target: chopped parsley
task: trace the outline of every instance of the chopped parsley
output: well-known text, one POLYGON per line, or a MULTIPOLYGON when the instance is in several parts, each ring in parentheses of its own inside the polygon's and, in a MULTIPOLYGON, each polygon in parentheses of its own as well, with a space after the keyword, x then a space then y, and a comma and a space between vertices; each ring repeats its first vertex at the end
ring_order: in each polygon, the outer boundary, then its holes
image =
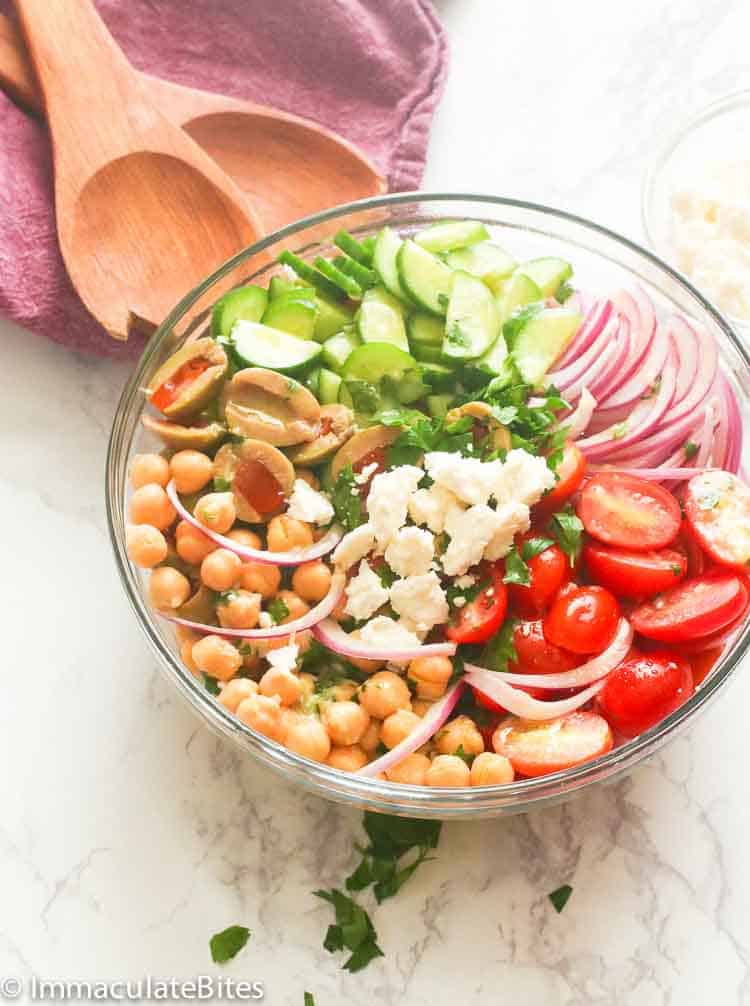
POLYGON ((517 655, 513 641, 513 635, 517 623, 517 619, 509 618, 504 623, 500 630, 484 647, 479 657, 479 662, 482 666, 494 671, 507 672, 509 662, 516 662, 517 655))
POLYGON ((556 538, 562 550, 568 558, 572 568, 577 561, 580 554, 582 543, 583 525, 571 506, 569 505, 554 515, 550 522, 549 528, 556 538))
POLYGON ((228 605, 238 598, 238 592, 232 589, 218 593, 216 600, 216 604, 221 606, 228 605))
POLYGON ((338 889, 316 890, 314 895, 328 902, 333 906, 335 914, 335 923, 329 925, 323 944, 324 948, 330 953, 346 950, 350 951, 350 955, 343 965, 343 969, 353 973, 363 969, 375 958, 383 956, 383 952, 377 944, 377 934, 368 913, 351 898, 338 889))
POLYGON ((559 304, 563 304, 572 296, 575 291, 571 284, 566 281, 564 281, 558 288, 555 294, 555 299, 559 304))
POLYGON ((521 331, 529 321, 538 315, 544 309, 544 304, 541 300, 527 305, 516 310, 504 324, 502 333, 509 349, 512 349, 515 342, 521 331))
POLYGON ((524 540, 522 545, 521 556, 524 560, 529 560, 539 555, 550 547, 554 545, 553 539, 537 536, 524 540))
POLYGON ((460 744, 457 749, 453 752, 454 756, 461 758, 470 768, 475 758, 475 755, 470 754, 465 751, 462 744, 460 744))
POLYGON ((369 845, 358 850, 362 853, 362 860, 356 869, 346 880, 346 888, 351 891, 360 891, 374 883, 373 890, 378 903, 394 896, 422 863, 429 859, 429 852, 437 846, 440 837, 441 823, 437 821, 397 818, 372 812, 365 812, 363 824, 369 839, 369 845), (411 862, 404 866, 400 865, 401 857, 414 849, 418 850, 411 862))
POLYGON ((215 476, 213 479, 213 492, 225 492, 231 490, 232 482, 221 476, 215 476))
POLYGON ((237 925, 233 925, 211 937, 210 942, 210 947, 212 959, 215 963, 225 963, 235 957, 244 947, 247 943, 251 934, 248 928, 237 925))
POLYGON ((519 553, 514 544, 505 558, 505 573, 503 577, 504 583, 526 586, 530 585, 530 571, 528 566, 519 553))
POLYGON ((387 456, 389 465, 393 467, 408 464, 414 464, 426 451, 443 451, 471 456, 474 448, 472 431, 475 420, 469 416, 464 416, 452 423, 446 423, 443 418, 429 418, 419 411, 411 409, 386 409, 377 414, 375 420, 383 425, 391 427, 401 427, 403 431, 389 448, 387 456))
POLYGON ((670 567, 675 576, 680 576, 682 573, 682 569, 681 565, 677 564, 672 564, 670 567))
POLYGON ((350 531, 361 525, 365 520, 358 486, 352 466, 349 464, 340 471, 330 495, 337 522, 342 525, 346 531, 350 531))
POLYGON ((290 611, 286 603, 280 598, 276 596, 268 605, 266 610, 273 620, 276 625, 280 624, 289 616, 290 611))
POLYGON ((566 884, 560 887, 548 895, 550 901, 558 914, 562 912, 568 901, 573 891, 572 887, 566 884))
POLYGON ((305 991, 304 994, 304 1001, 303 1006, 315 1006, 315 1002, 313 994, 309 992, 305 991))
POLYGON ((624 421, 611 427, 611 439, 618 440, 625 436, 628 431, 629 426, 627 421, 624 421))
POLYGON ((545 454, 550 468, 555 470, 563 456, 563 446, 567 436, 565 427, 558 429, 556 413, 569 408, 569 404, 564 400, 554 386, 550 386, 543 395, 537 395, 522 380, 514 364, 508 381, 492 381, 480 392, 475 394, 474 398, 479 398, 493 407, 493 417, 510 431, 512 448, 523 448, 533 454, 545 454), (533 395, 540 400, 539 404, 529 405, 528 400, 533 395))
POLYGON ((699 449, 699 445, 689 440, 684 443, 683 449, 685 460, 691 460, 698 453, 699 449))
POLYGON ((204 688, 211 694, 215 696, 219 694, 220 690, 219 682, 214 678, 204 673, 202 675, 204 688))

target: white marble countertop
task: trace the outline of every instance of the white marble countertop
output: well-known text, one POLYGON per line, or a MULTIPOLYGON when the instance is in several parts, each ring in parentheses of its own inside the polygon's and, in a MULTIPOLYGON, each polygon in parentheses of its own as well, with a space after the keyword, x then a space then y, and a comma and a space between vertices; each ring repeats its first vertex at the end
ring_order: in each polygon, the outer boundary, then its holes
MULTIPOLYGON (((747 670, 694 728, 632 777, 563 807, 508 820, 445 826, 438 858, 373 915, 386 958, 351 977, 320 946, 330 911, 310 895, 314 888, 340 883, 352 862, 360 815, 299 793, 265 775, 202 727, 161 678, 117 583, 105 530, 103 468, 107 434, 126 368, 77 356, 2 323, 2 577, 4 700, 0 706, 0 975, 97 980, 220 973, 209 961, 208 937, 230 923, 245 923, 254 933, 247 949, 222 973, 265 981, 267 1003, 301 1006, 303 989, 314 992, 318 1006, 370 1003, 442 1006, 496 1003, 560 1006, 690 1006, 750 1004, 750 810, 745 773, 750 680, 747 670), (564 914, 556 916, 545 896, 565 881, 575 888, 564 914)), ((745 0, 634 0, 626 4, 438 0, 453 46, 449 86, 435 125, 425 188, 462 189, 528 197, 581 212, 639 238, 640 177, 665 124, 718 92, 750 82, 746 51, 750 18, 745 0)))

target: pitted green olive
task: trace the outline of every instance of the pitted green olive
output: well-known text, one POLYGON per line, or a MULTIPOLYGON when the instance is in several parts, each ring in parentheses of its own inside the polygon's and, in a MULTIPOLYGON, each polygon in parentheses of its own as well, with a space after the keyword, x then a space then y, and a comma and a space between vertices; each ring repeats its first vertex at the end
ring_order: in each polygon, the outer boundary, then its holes
POLYGON ((508 450, 512 447, 511 435, 507 428, 495 419, 491 406, 485 402, 473 401, 452 409, 448 411, 445 417, 445 424, 449 425, 467 416, 471 417, 487 429, 492 447, 496 450, 508 450))
POLYGON ((169 419, 181 422, 198 414, 219 393, 229 363, 224 349, 211 339, 206 337, 187 344, 170 357, 159 369, 150 382, 147 390, 151 404, 169 419))
POLYGON ((196 425, 188 426, 156 418, 145 414, 142 418, 143 426, 150 432, 159 437, 165 445, 176 450, 193 449, 209 452, 226 438, 228 432, 223 424, 217 421, 211 421, 203 425, 196 425))
POLYGON ((311 441, 319 434, 320 406, 314 395, 300 383, 284 375, 261 368, 247 368, 236 373, 226 385, 222 397, 223 408, 228 427, 233 434, 262 440, 277 446, 290 446, 311 441))
POLYGON ((355 433, 338 451, 331 462, 331 478, 335 480, 342 469, 349 465, 355 468, 361 462, 369 455, 386 448, 403 432, 397 427, 373 426, 355 433))
POLYGON ((193 595, 182 605, 176 611, 176 615, 187 620, 209 625, 218 625, 215 607, 215 599, 212 591, 201 584, 193 595))
POLYGON ((238 518, 249 523, 256 523, 268 521, 283 508, 293 489, 295 477, 294 467, 287 457, 278 449, 263 441, 247 439, 240 443, 228 443, 221 447, 214 458, 214 479, 222 479, 231 486, 238 518))
POLYGON ((319 435, 312 441, 296 446, 288 451, 289 458, 297 465, 316 465, 324 461, 343 445, 352 436, 354 429, 354 414, 348 407, 338 404, 322 406, 320 413, 320 426, 319 435))

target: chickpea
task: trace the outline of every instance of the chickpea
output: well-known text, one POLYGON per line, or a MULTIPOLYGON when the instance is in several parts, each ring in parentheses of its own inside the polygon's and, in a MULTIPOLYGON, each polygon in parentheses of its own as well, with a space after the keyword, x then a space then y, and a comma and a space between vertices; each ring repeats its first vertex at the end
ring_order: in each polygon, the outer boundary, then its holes
POLYGON ((135 490, 150 483, 154 483, 165 488, 170 478, 170 467, 167 459, 155 453, 135 454, 131 465, 130 474, 131 484, 135 490))
POLYGON ((164 489, 156 483, 150 483, 136 489, 131 496, 129 510, 131 519, 134 524, 149 524, 162 531, 168 528, 175 520, 176 512, 164 489))
POLYGON ((242 701, 258 693, 258 685, 253 681, 247 678, 234 678, 223 685, 218 697, 218 702, 234 714, 242 701))
POLYGON ((351 700, 357 695, 359 688, 359 684, 351 679, 347 679, 334 684, 330 690, 332 697, 335 702, 342 702, 351 700))
POLYGON ((370 715, 383 720, 399 709, 411 709, 411 696, 405 680, 392 671, 385 670, 378 672, 362 685, 360 692, 360 704, 370 715))
POLYGON ((501 785, 512 782, 514 778, 514 770, 509 760, 504 756, 489 752, 482 752, 473 761, 470 772, 470 782, 472 786, 501 785))
POLYGON ((292 671, 271 667, 262 676, 258 686, 261 694, 269 697, 277 696, 283 706, 291 706, 296 704, 302 695, 302 686, 297 675, 292 671))
POLYGON ((242 665, 242 658, 236 647, 227 640, 217 635, 207 635, 193 645, 192 652, 193 659, 199 670, 211 677, 221 681, 227 681, 235 675, 242 665))
POLYGON ((209 493, 197 501, 194 508, 194 516, 202 525, 219 534, 224 534, 230 530, 236 519, 236 511, 233 494, 229 492, 209 493))
POLYGON ((455 787, 468 786, 470 782, 470 769, 464 760, 454 755, 438 755, 434 759, 425 774, 424 782, 427 786, 438 787, 455 787))
POLYGON ((172 456, 169 466, 175 486, 179 494, 189 494, 199 492, 213 478, 213 461, 205 454, 197 450, 187 449, 178 452, 172 456))
POLYGON ((424 717, 430 710, 434 704, 432 701, 423 699, 412 699, 412 709, 420 718, 424 717))
POLYGON ((251 530, 244 528, 237 528, 228 532, 227 537, 239 544, 256 549, 262 549, 263 545, 260 536, 251 530))
POLYGON ((192 651, 193 643, 187 640, 181 644, 180 651, 181 660, 189 672, 198 678, 200 676, 200 672, 192 656, 192 651))
POLYGON ((164 610, 174 610, 181 606, 189 597, 191 593, 191 588, 189 580, 177 570, 168 566, 155 568, 150 576, 149 587, 149 597, 154 607, 164 610))
POLYGON ((281 624, 284 624, 300 618, 310 610, 310 606, 292 591, 282 590, 275 596, 285 604, 288 610, 288 614, 282 619, 281 624))
POLYGON ((315 761, 325 762, 330 753, 331 747, 330 741, 324 725, 314 716, 299 716, 289 724, 285 741, 286 747, 296 753, 315 761))
POLYGON ((359 742, 359 746, 369 754, 373 754, 376 750, 380 742, 380 735, 381 725, 379 721, 375 720, 371 720, 370 724, 365 732, 359 742))
POLYGON ((267 600, 273 597, 279 588, 282 574, 279 567, 250 560, 243 564, 240 575, 240 582, 241 586, 251 592, 260 594, 263 599, 267 600))
POLYGON ((253 694, 239 703, 235 714, 241 722, 273 740, 280 741, 284 735, 284 723, 282 717, 280 704, 277 697, 271 698, 258 694, 253 694))
POLYGON ((180 558, 192 565, 199 565, 205 557, 218 548, 217 544, 209 538, 193 525, 183 520, 178 523, 175 529, 175 547, 180 558))
POLYGON ((188 641, 191 645, 200 640, 201 636, 193 630, 178 624, 175 627, 175 634, 178 644, 182 645, 188 641))
POLYGON ((320 482, 316 475, 309 469, 300 468, 295 471, 295 476, 308 484, 312 488, 316 490, 320 489, 320 482))
POLYGON ((129 558, 138 566, 142 568, 153 568, 166 558, 168 551, 167 542, 160 530, 148 524, 139 524, 126 527, 126 547, 129 558))
POLYGON ((327 765, 342 771, 355 772, 362 768, 369 761, 368 756, 359 745, 353 745, 351 746, 343 746, 333 747, 326 761, 327 765))
POLYGON ((328 702, 322 711, 322 721, 332 742, 339 746, 350 746, 358 743, 370 725, 370 716, 360 705, 352 701, 328 702))
POLYGON ((301 689, 300 702, 310 698, 314 694, 316 685, 316 678, 311 674, 307 672, 303 672, 299 674, 299 678, 301 689))
POLYGON ((242 564, 238 556, 227 549, 219 548, 209 554, 201 563, 200 572, 202 582, 211 589, 217 591, 225 591, 234 585, 239 578, 242 564))
POLYGON ((310 602, 317 602, 323 599, 330 589, 332 574, 330 569, 323 561, 317 560, 302 564, 296 568, 292 578, 292 586, 295 592, 304 600, 310 602))
POLYGON ((408 674, 409 678, 417 683, 417 697, 432 700, 439 698, 445 693, 448 682, 453 672, 453 667, 449 658, 441 656, 415 658, 409 665, 408 674))
POLYGON ((414 753, 407 756, 396 765, 386 771, 386 776, 389 781, 410 785, 425 785, 426 774, 431 765, 430 760, 425 754, 414 753))
POLYGON ((474 721, 469 716, 461 715, 452 720, 438 732, 435 738, 436 751, 443 755, 452 755, 461 747, 466 756, 478 755, 484 751, 484 740, 474 721))
POLYGON ((300 655, 304 654, 309 649, 312 642, 312 634, 310 630, 303 630, 305 631, 295 633, 293 640, 291 635, 262 639, 255 639, 251 644, 254 650, 261 656, 265 656, 269 651, 278 649, 287 646, 292 642, 296 644, 300 655))
POLYGON ((283 514, 272 518, 268 525, 267 534, 267 546, 270 551, 288 551, 293 549, 307 547, 313 544, 313 535, 311 526, 295 518, 283 514))
POLYGON ((260 612, 261 599, 260 595, 251 593, 244 590, 238 590, 230 593, 226 603, 217 604, 217 614, 220 624, 226 628, 252 629, 257 625, 260 612))
POLYGON ((383 720, 381 728, 381 739, 384 745, 390 749, 394 747, 407 737, 420 723, 420 717, 406 709, 399 709, 383 720))

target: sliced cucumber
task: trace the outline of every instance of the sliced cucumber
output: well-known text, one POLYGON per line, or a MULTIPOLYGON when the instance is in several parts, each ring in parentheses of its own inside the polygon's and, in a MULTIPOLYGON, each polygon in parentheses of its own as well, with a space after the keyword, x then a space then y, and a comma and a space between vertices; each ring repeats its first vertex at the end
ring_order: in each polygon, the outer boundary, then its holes
POLYGON ((314 286, 316 290, 334 301, 341 300, 346 296, 342 289, 300 257, 288 250, 284 250, 279 254, 278 261, 292 269, 300 278, 304 282, 314 286))
POLYGON ((453 282, 454 273, 446 264, 412 240, 408 239, 402 243, 396 257, 399 279, 405 291, 419 307, 435 315, 445 315, 453 282))
POLYGON ((441 364, 433 362, 420 362, 422 380, 433 389, 436 391, 440 391, 450 388, 455 388, 456 382, 456 376, 455 371, 441 364))
POLYGON ((525 262, 518 267, 518 271, 531 278, 541 290, 543 296, 554 296, 560 285, 571 277, 573 272, 572 266, 564 260, 554 257, 542 257, 525 262))
POLYGON ((214 338, 229 338, 235 322, 241 319, 257 322, 261 319, 268 303, 268 292, 259 286, 249 285, 231 291, 224 295, 216 304, 213 309, 211 323, 211 333, 214 338))
POLYGON ((355 300, 360 300, 362 296, 363 290, 359 283, 340 269, 330 261, 321 256, 317 256, 314 261, 315 268, 326 278, 337 287, 348 297, 355 300))
POLYGON ((362 343, 358 333, 351 331, 342 331, 328 339, 323 343, 322 358, 325 366, 336 373, 341 373, 345 363, 352 352, 362 343))
POLYGON ((422 313, 415 313, 408 319, 407 326, 409 342, 433 346, 441 348, 445 332, 445 326, 443 321, 435 316, 422 313))
POLYGON ((435 394, 426 396, 426 403, 428 411, 431 417, 437 419, 443 419, 449 410, 453 405, 455 398, 452 394, 435 394))
POLYGON ((482 356, 468 364, 463 373, 466 383, 474 387, 484 384, 489 380, 500 375, 504 372, 505 364, 508 357, 508 350, 506 342, 501 333, 490 348, 482 356))
POLYGON ((454 280, 447 313, 445 337, 443 343, 443 356, 458 361, 475 359, 485 353, 499 336, 501 327, 500 313, 494 297, 482 280, 466 272, 458 271, 454 273, 454 280))
POLYGON ((411 355, 420 362, 440 363, 443 359, 442 346, 437 346, 415 342, 413 342, 410 347, 411 355))
POLYGON ((372 264, 380 279, 389 292, 403 301, 408 303, 408 297, 400 282, 396 259, 402 243, 397 234, 388 227, 384 227, 378 234, 375 240, 372 264))
POLYGON ((317 299, 318 312, 312 337, 319 342, 324 342, 329 338, 342 330, 343 326, 352 322, 353 314, 349 307, 342 303, 331 300, 319 293, 317 299))
POLYGON ((322 371, 322 367, 315 367, 306 375, 303 381, 304 385, 319 399, 320 375, 322 371))
POLYGON ((318 390, 317 394, 321 405, 335 404, 338 400, 340 386, 341 386, 341 376, 326 368, 321 368, 319 372, 318 386, 318 390))
POLYGON ((363 298, 361 306, 356 316, 357 328, 363 343, 379 342, 390 343, 408 353, 409 350, 401 302, 384 287, 377 286, 367 291, 363 298))
POLYGON ((542 292, 530 277, 521 272, 517 271, 505 282, 497 299, 502 321, 506 321, 519 308, 544 299, 542 292))
POLYGON ((503 279, 511 274, 516 266, 516 262, 504 249, 490 241, 485 241, 451 252, 445 258, 446 263, 452 268, 460 269, 480 278, 493 292, 497 293, 503 279))
POLYGON ((411 355, 389 343, 368 343, 351 352, 342 372, 342 377, 351 391, 351 382, 358 382, 375 387, 381 397, 394 398, 404 404, 412 402, 423 396, 427 389, 421 378, 421 371, 418 363, 411 355))
POLYGON ((314 292, 310 287, 305 290, 306 296, 293 290, 270 301, 268 306, 261 319, 264 324, 304 339, 312 339, 318 312, 318 308, 314 292))
POLYGON ((414 241, 422 247, 433 253, 447 252, 465 247, 486 240, 490 236, 485 226, 479 221, 466 220, 453 222, 443 222, 431 225, 415 235, 414 241))
POLYGON ((342 229, 334 236, 334 244, 352 259, 361 264, 369 267, 372 263, 372 252, 364 245, 356 239, 347 231, 342 229))
POLYGON ((581 318, 578 313, 564 307, 543 309, 528 319, 516 335, 511 354, 524 381, 533 386, 538 386, 545 374, 564 351, 580 326, 581 318))
POLYGON ((231 336, 234 352, 243 366, 252 367, 261 367, 289 374, 299 371, 311 364, 321 355, 322 347, 312 340, 306 340, 259 323, 239 319, 233 327, 231 336))
POLYGON ((268 290, 269 300, 274 300, 281 296, 293 293, 297 293, 302 296, 310 293, 312 289, 310 284, 305 284, 298 278, 293 280, 284 276, 277 275, 271 278, 268 290))
POLYGON ((377 275, 371 268, 364 266, 358 262, 345 256, 338 256, 332 260, 332 264, 343 273, 355 280, 362 290, 366 290, 376 285, 378 281, 377 275))

